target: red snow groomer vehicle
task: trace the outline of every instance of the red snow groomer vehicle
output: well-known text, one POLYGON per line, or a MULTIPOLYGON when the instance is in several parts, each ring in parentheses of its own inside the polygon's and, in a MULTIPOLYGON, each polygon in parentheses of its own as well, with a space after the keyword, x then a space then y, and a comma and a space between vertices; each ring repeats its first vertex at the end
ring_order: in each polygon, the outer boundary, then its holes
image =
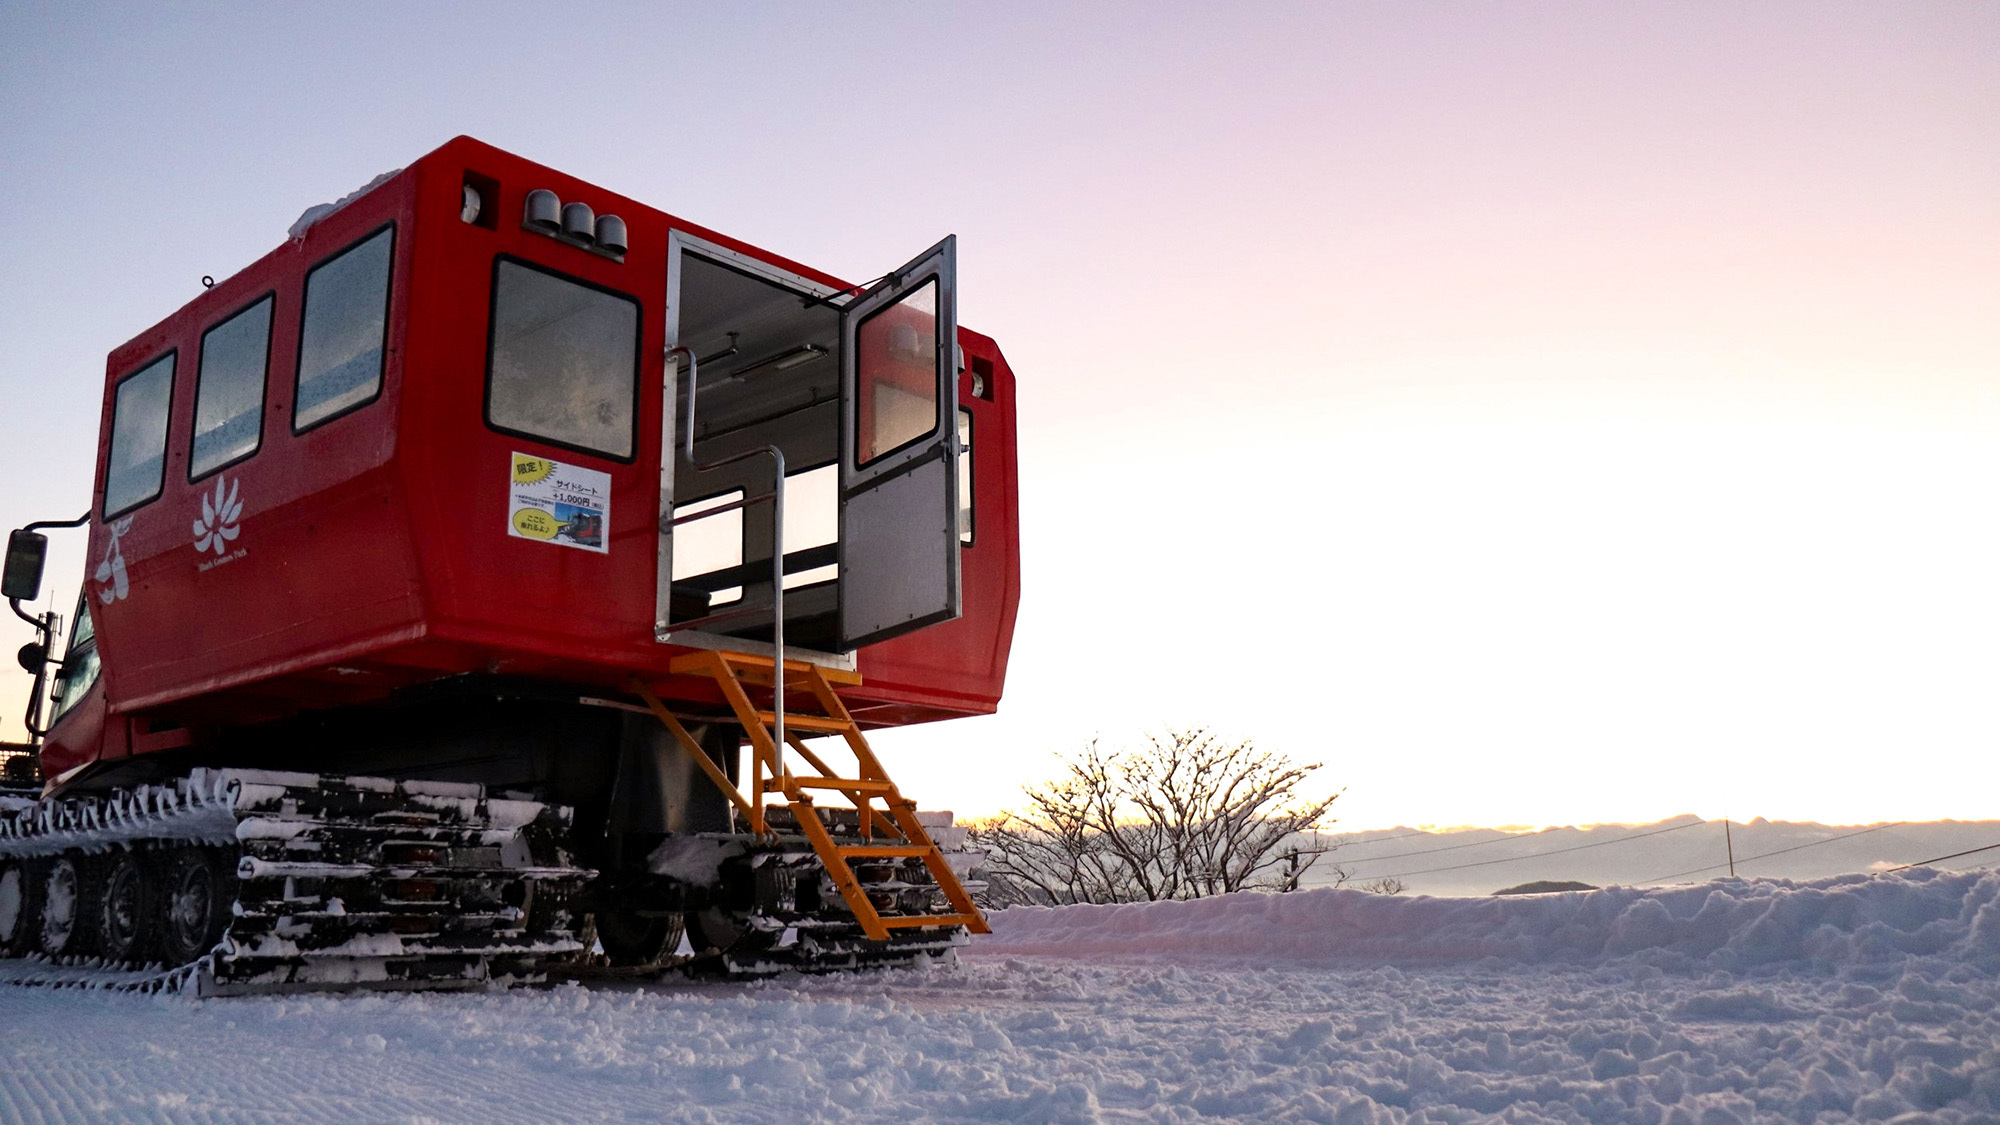
POLYGON ((1001 694, 1018 596, 1013 377, 993 340, 957 326, 952 238, 868 287, 857 286, 462 137, 295 226, 290 241, 110 354, 89 524, 89 569, 65 653, 53 660, 54 619, 20 610, 39 590, 47 522, 12 534, 4 592, 41 635, 21 656, 38 681, 27 719, 46 783, 38 798, 0 803, 0 946, 10 956, 165 966, 139 976, 220 993, 312 987, 430 987, 537 975, 586 960, 594 937, 613 966, 709 965, 740 973, 895 962, 948 948, 985 925, 939 842, 949 822, 919 812, 885 772, 864 731, 994 711, 1001 694))

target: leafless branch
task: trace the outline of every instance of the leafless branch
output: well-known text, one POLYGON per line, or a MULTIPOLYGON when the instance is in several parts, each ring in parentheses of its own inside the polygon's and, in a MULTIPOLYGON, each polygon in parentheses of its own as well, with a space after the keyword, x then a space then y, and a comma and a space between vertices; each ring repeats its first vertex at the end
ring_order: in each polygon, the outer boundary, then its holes
POLYGON ((1065 772, 1055 780, 1026 790, 1028 812, 1004 815, 973 830, 972 842, 986 851, 987 902, 992 906, 1187 899, 1246 890, 1296 890, 1309 867, 1334 846, 1319 834, 1338 795, 1305 799, 1298 794, 1320 765, 1295 763, 1283 755, 1260 751, 1247 741, 1227 742, 1206 728, 1170 729, 1149 736, 1143 749, 1108 754, 1095 741, 1065 763, 1065 772))

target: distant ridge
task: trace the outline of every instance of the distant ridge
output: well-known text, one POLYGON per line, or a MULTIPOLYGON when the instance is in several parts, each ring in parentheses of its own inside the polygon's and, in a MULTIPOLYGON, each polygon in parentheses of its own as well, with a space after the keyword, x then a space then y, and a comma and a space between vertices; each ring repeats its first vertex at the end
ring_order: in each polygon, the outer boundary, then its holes
MULTIPOLYGON (((1759 819, 1732 822, 1725 840, 1724 823, 1684 814, 1649 824, 1606 824, 1555 827, 1532 831, 1474 827, 1427 830, 1404 826, 1331 836, 1341 844, 1310 873, 1306 885, 1331 885, 1344 869, 1351 887, 1392 876, 1404 885, 1406 894, 1484 896, 1530 883, 1579 882, 1599 886, 1697 882, 1728 877, 1732 843, 1738 877, 1801 880, 1855 872, 1877 872, 1942 855, 2000 843, 2000 820, 1833 825, 1759 819)), ((1937 865, 1943 870, 1968 870, 2000 864, 2000 849, 1937 865)))

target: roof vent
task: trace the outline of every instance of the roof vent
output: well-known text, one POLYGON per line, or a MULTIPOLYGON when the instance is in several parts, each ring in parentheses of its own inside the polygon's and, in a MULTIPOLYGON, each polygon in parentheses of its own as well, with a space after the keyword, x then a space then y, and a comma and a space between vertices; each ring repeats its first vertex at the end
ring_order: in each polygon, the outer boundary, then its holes
POLYGON ((604 249, 614 253, 623 254, 629 248, 626 223, 616 215, 605 215, 597 218, 595 235, 597 244, 604 249))
POLYGON ((527 193, 523 225, 553 233, 560 229, 560 215, 562 208, 560 201, 554 192, 544 189, 537 189, 527 193))

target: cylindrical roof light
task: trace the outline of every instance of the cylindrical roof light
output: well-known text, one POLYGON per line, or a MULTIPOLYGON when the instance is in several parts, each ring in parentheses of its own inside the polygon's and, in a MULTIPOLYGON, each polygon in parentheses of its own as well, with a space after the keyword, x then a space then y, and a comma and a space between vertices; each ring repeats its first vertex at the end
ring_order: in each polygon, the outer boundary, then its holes
POLYGON ((463 186, 461 218, 464 223, 476 223, 479 218, 482 205, 481 196, 477 188, 470 184, 463 186))
POLYGON ((579 202, 564 204, 561 210, 561 225, 564 235, 583 241, 593 241, 595 237, 595 218, 592 209, 586 204, 579 202))
POLYGON ((554 192, 544 189, 537 189, 529 192, 526 198, 523 224, 553 232, 560 229, 562 207, 559 199, 554 192))
POLYGON ((628 244, 626 223, 619 216, 607 214, 596 219, 596 241, 600 247, 610 252, 622 254, 627 250, 628 244))

